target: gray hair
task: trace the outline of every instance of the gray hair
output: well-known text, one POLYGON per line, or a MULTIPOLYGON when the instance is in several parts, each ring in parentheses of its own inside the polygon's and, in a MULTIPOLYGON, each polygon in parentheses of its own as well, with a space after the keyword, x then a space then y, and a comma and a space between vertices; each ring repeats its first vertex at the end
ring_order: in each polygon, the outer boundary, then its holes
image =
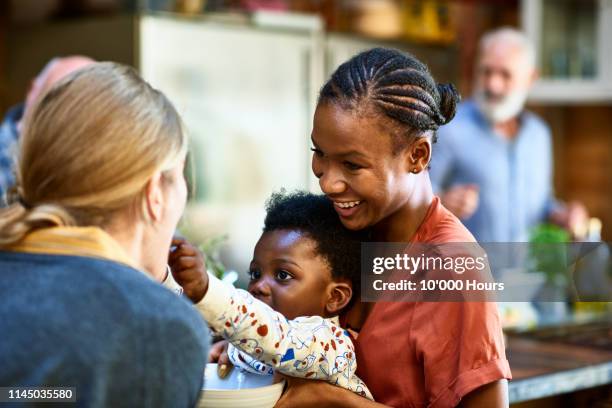
POLYGON ((536 63, 536 51, 533 43, 524 32, 510 27, 504 27, 488 32, 480 39, 479 48, 481 52, 490 45, 494 43, 501 42, 519 47, 523 52, 526 58, 526 62, 533 68, 536 63))

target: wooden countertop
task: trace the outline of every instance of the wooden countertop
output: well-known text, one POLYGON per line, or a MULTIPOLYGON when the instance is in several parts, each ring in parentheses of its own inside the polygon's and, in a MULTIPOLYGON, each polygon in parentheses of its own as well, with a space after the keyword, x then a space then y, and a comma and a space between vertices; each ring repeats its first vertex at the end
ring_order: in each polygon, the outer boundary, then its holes
POLYGON ((508 333, 506 354, 513 374, 513 379, 509 384, 510 403, 514 403, 552 396, 612 383, 612 319, 601 322, 549 328, 526 333, 508 333))

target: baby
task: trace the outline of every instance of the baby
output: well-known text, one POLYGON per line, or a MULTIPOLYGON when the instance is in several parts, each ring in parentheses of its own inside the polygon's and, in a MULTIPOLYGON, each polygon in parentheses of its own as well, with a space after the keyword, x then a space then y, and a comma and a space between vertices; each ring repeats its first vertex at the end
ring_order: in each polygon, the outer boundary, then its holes
POLYGON ((374 399, 366 386, 355 374, 356 360, 352 340, 339 324, 338 315, 350 302, 359 286, 361 234, 347 230, 343 227, 330 201, 326 197, 305 193, 274 194, 268 202, 264 230, 255 248, 249 271, 250 278, 248 292, 223 283, 213 276, 205 273, 201 254, 185 241, 176 241, 176 250, 171 253, 169 261, 174 277, 194 303, 215 332, 229 341, 228 355, 235 365, 260 374, 272 374, 273 370, 290 376, 321 380, 346 388, 367 398, 374 399))

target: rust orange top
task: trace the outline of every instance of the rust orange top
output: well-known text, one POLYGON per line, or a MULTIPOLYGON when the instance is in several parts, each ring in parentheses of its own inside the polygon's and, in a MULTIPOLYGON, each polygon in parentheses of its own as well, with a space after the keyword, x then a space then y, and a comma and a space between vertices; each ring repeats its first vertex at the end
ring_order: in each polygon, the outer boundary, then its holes
MULTIPOLYGON (((500 379, 511 379, 511 374, 505 351, 502 331, 496 305, 492 302, 377 302, 367 318, 355 342, 357 358, 357 373, 369 387, 376 401, 395 407, 455 407, 463 396, 481 386, 500 379)), ((461 242, 475 242, 474 238, 455 216, 442 206, 438 197, 435 197, 422 223, 411 242, 432 243, 461 242)))

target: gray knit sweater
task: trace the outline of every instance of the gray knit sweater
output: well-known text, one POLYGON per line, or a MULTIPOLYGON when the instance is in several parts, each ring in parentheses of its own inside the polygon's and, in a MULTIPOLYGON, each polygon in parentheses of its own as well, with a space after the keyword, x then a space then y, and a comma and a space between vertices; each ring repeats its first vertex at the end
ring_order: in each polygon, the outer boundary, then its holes
POLYGON ((0 252, 0 387, 17 386, 53 386, 76 387, 77 406, 100 407, 188 407, 196 404, 202 384, 209 340, 208 331, 202 319, 190 304, 136 270, 112 261, 76 256, 0 252))

